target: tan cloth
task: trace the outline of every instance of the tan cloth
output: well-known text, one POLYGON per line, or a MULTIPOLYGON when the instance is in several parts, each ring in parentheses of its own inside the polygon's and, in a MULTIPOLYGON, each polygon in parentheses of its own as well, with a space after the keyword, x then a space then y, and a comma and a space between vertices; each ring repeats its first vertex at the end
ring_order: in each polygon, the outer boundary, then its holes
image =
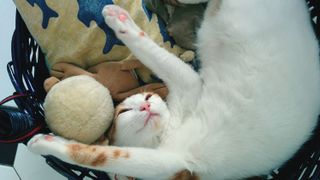
MULTIPOLYGON (((103 51, 108 37, 101 27, 102 21, 99 25, 95 20, 90 21, 87 28, 85 23, 79 19, 80 7, 77 0, 14 0, 16 6, 23 18, 29 30, 40 46, 46 57, 49 69, 55 64, 61 62, 66 62, 74 64, 84 69, 87 69, 95 65, 108 61, 119 61, 123 60, 134 59, 132 53, 124 45, 114 45, 108 53, 104 54, 103 51), (52 11, 52 17, 48 16, 48 11, 52 11)), ((176 55, 180 55, 184 50, 175 45, 172 47, 169 41, 163 42, 164 38, 161 34, 157 15, 151 14, 150 20, 143 5, 143 0, 113 0, 114 4, 118 5, 126 9, 138 25, 157 43, 176 55)), ((144 82, 151 82, 150 72, 145 67, 138 69, 137 73, 144 82)), ((90 8, 97 8, 96 6, 101 4, 101 8, 105 5, 100 3, 108 2, 112 0, 97 0, 97 5, 93 5, 88 2, 90 8)), ((100 17, 100 21, 102 17, 101 12, 97 12, 100 17)), ((98 8, 97 11, 103 10, 98 8)))

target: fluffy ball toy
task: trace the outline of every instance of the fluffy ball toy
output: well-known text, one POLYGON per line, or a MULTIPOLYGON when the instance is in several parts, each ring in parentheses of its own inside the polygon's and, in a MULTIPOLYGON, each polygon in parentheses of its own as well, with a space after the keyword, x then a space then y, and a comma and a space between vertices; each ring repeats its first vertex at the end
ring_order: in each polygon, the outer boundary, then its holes
POLYGON ((56 134, 69 139, 73 139, 83 143, 89 144, 94 142, 102 136, 111 124, 113 117, 114 108, 111 96, 107 88, 90 76, 81 75, 79 76, 74 76, 63 80, 53 86, 48 93, 45 99, 44 105, 46 121, 51 131, 56 134))

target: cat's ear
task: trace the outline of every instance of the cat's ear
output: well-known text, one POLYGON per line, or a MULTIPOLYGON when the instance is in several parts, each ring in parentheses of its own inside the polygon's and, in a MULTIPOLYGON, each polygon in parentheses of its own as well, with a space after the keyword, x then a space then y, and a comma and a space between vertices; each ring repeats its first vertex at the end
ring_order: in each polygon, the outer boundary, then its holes
POLYGON ((107 139, 109 140, 108 144, 110 145, 114 144, 115 138, 116 127, 116 123, 114 120, 113 122, 107 133, 107 139))
POLYGON ((108 130, 107 133, 107 137, 109 141, 109 144, 113 144, 115 140, 115 135, 116 131, 117 121, 119 114, 124 107, 124 105, 122 104, 118 104, 120 105, 117 105, 114 112, 114 116, 113 116, 114 118, 111 126, 108 130))

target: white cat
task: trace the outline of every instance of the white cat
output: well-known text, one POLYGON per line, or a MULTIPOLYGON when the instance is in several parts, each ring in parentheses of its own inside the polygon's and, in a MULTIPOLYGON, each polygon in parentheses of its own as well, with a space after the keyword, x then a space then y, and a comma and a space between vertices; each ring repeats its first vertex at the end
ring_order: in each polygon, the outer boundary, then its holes
MULTIPOLYGON (((202 25, 198 32, 198 51, 201 62, 201 69, 198 73, 149 39, 147 35, 138 28, 125 10, 113 5, 106 6, 103 11, 106 22, 137 57, 166 83, 170 91, 167 101, 170 117, 160 138, 159 148, 100 146, 89 146, 68 141, 58 137, 49 137, 45 135, 36 135, 28 144, 29 150, 42 155, 51 154, 67 162, 109 172, 145 179, 180 179, 182 170, 189 170, 191 178, 210 179, 239 179, 255 175, 266 174, 272 169, 278 167, 291 157, 310 136, 316 124, 320 109, 320 80, 319 49, 317 41, 311 26, 308 11, 304 0, 209 0, 202 25)), ((178 0, 184 3, 199 3, 207 0, 178 0)))

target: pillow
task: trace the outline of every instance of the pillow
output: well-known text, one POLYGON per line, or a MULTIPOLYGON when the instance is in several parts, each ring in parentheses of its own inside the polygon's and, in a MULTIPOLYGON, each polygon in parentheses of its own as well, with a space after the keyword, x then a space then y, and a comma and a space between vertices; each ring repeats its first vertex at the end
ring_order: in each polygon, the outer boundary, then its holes
MULTIPOLYGON (((152 13, 145 7, 144 0, 51 0, 13 0, 16 6, 32 35, 39 44, 45 55, 49 69, 53 65, 59 62, 66 62, 74 64, 85 69, 106 61, 114 61, 129 60, 134 58, 128 48, 124 46, 122 42, 116 38, 114 33, 105 23, 101 13, 104 6, 108 4, 116 4, 126 9, 138 25, 158 44, 178 56, 185 51, 174 44, 174 41, 170 38, 166 32, 164 22, 156 15, 152 13)), ((152 81, 151 74, 146 68, 138 69, 138 75, 144 82, 148 82, 152 81)))

